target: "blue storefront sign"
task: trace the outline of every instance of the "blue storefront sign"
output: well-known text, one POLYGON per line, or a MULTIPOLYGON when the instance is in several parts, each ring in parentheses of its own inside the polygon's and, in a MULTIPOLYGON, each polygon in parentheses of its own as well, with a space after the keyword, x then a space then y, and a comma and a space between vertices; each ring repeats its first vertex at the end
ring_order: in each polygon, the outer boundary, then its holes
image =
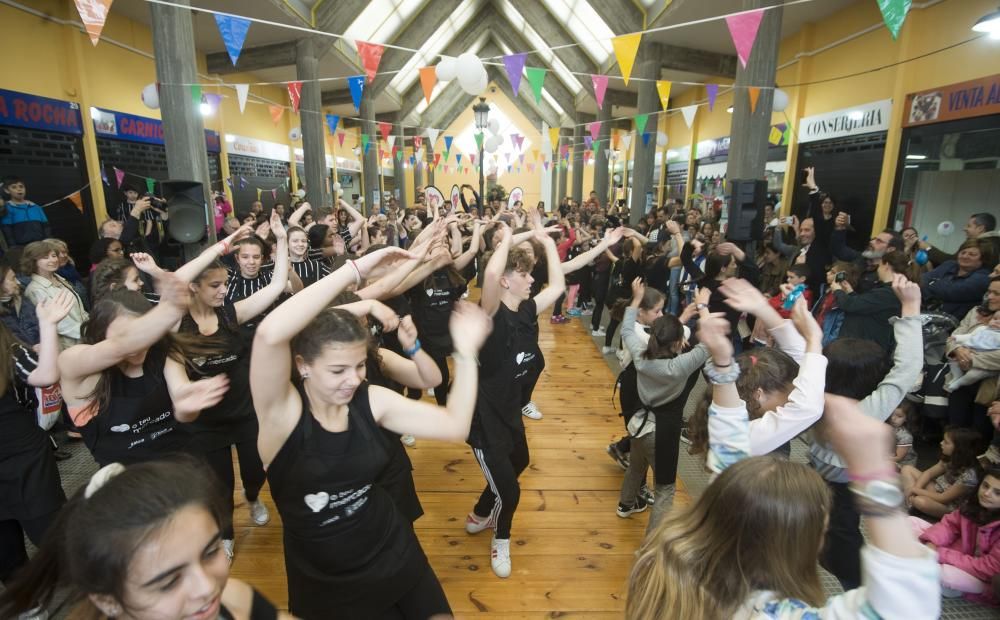
POLYGON ((79 135, 83 133, 79 104, 7 90, 0 89, 0 125, 42 130, 79 135))
MULTIPOLYGON (((125 113, 93 108, 91 113, 96 133, 100 136, 127 141, 164 145, 162 121, 156 119, 143 117, 125 113)), ((205 130, 207 151, 217 153, 221 151, 221 143, 219 133, 211 130, 205 130)))

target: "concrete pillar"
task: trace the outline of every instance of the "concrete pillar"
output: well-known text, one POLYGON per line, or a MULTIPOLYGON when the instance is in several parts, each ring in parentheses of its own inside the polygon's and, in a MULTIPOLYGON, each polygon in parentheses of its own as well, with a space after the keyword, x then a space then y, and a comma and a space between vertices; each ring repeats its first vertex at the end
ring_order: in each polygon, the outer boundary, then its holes
POLYGON ((404 209, 407 207, 406 176, 406 168, 404 167, 405 151, 405 132, 402 125, 398 123, 400 119, 398 115, 393 124, 393 133, 396 137, 395 146, 402 156, 398 158, 392 154, 393 159, 394 179, 396 188, 395 193, 398 194, 397 203, 399 208, 404 209))
MULTIPOLYGON (((171 179, 201 182, 204 188, 205 218, 210 243, 216 241, 214 226, 207 223, 214 221, 214 213, 209 212, 210 181, 203 120, 200 111, 200 102, 193 101, 191 84, 199 82, 197 70, 191 10, 156 4, 150 4, 157 83, 161 84, 159 94, 168 172, 171 179)), ((189 0, 179 0, 179 4, 190 5, 189 0)))
POLYGON ((599 136, 600 144, 595 156, 594 188, 586 188, 589 198, 589 191, 596 192, 599 202, 604 205, 608 198, 610 189, 609 182, 609 160, 606 149, 610 149, 612 146, 610 138, 611 134, 611 127, 612 105, 609 101, 605 101, 602 109, 598 111, 597 121, 602 121, 599 136))
MULTIPOLYGON (((747 67, 738 66, 735 83, 734 109, 731 127, 731 140, 728 160, 727 177, 728 182, 738 179, 764 179, 772 114, 773 92, 775 81, 783 9, 780 5, 775 8, 765 11, 747 67), (746 86, 762 87, 754 113, 751 115, 749 95, 746 86)), ((751 9, 765 6, 764 0, 743 0, 743 9, 751 9)))
MULTIPOLYGON (((632 191, 629 205, 630 211, 630 223, 635 226, 645 216, 647 203, 647 193, 655 190, 652 184, 655 160, 657 118, 652 115, 645 131, 652 135, 645 145, 641 134, 637 132, 633 139, 634 162, 632 174, 632 191)), ((635 68, 632 75, 645 80, 638 83, 638 114, 654 114, 661 108, 655 82, 659 76, 661 61, 658 45, 646 43, 640 49, 635 68)))
POLYGON ((584 143, 583 145, 585 127, 581 124, 581 120, 578 116, 574 127, 573 138, 573 152, 572 197, 575 202, 580 203, 583 199, 583 178, 585 169, 584 154, 584 143))
POLYGON ((326 166, 324 124, 322 109, 320 83, 315 81, 318 77, 317 43, 313 38, 300 39, 296 44, 296 66, 297 78, 303 82, 300 101, 300 118, 304 156, 305 183, 307 190, 307 198, 313 205, 327 205, 331 203, 326 181, 328 170, 326 166))
POLYGON ((369 142, 367 153, 362 149, 363 186, 364 210, 365 215, 375 213, 373 202, 377 196, 380 200, 381 192, 380 179, 381 175, 378 153, 378 134, 375 123, 375 105, 369 91, 365 90, 362 97, 359 112, 361 120, 361 132, 368 136, 369 142))

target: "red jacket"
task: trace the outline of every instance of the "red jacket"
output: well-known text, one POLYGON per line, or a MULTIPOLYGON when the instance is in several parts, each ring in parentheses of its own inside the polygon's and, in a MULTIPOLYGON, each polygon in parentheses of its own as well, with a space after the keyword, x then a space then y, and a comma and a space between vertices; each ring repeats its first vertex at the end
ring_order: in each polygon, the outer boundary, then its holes
POLYGON ((982 526, 977 525, 956 510, 943 517, 941 521, 928 529, 920 536, 920 541, 933 543, 937 548, 939 562, 953 566, 985 582, 987 586, 982 595, 966 595, 967 599, 990 604, 997 604, 993 597, 991 579, 1000 572, 1000 519, 982 526))

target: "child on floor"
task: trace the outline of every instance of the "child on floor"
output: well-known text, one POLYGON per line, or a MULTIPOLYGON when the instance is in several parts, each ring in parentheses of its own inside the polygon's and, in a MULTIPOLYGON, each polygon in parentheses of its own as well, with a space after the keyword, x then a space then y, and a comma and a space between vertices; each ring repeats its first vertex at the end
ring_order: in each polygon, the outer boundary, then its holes
MULTIPOLYGON (((975 328, 969 333, 950 337, 949 341, 959 344, 978 352, 985 351, 995 351, 1000 349, 1000 310, 994 312, 988 322, 975 328)), ((973 385, 990 376, 998 374, 996 370, 973 368, 963 372, 958 361, 949 361, 949 382, 945 387, 945 391, 952 392, 964 386, 973 385)), ((977 310, 982 315, 982 310, 977 310)))
POLYGON ((959 509, 949 513, 938 523, 933 525, 916 517, 910 517, 911 524, 920 541, 937 552, 941 570, 942 594, 946 597, 964 597, 972 601, 994 605, 1000 603, 995 597, 991 583, 1000 573, 1000 467, 993 467, 986 472, 977 493, 969 495, 959 509))
POLYGON ((981 439, 980 433, 971 429, 956 427, 946 429, 941 445, 941 453, 940 460, 928 470, 922 472, 913 466, 903 466, 900 475, 908 505, 930 516, 940 518, 957 508, 959 502, 967 495, 973 492, 978 483, 978 462, 976 457, 981 439))
POLYGON ((893 412, 888 421, 894 430, 894 453, 892 460, 896 462, 897 469, 907 466, 915 467, 918 459, 913 443, 913 436, 909 426, 914 419, 915 411, 912 401, 903 400, 893 412))

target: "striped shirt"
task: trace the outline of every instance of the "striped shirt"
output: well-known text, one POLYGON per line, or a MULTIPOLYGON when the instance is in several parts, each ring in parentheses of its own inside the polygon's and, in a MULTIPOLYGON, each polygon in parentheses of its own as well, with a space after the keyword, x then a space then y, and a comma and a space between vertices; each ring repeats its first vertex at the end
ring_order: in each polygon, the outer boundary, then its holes
POLYGON ((239 270, 231 272, 228 279, 226 300, 231 303, 235 303, 239 301, 247 298, 269 285, 273 276, 273 266, 264 266, 259 271, 257 276, 252 278, 245 278, 239 270))
POLYGON ((316 282, 330 273, 331 271, 328 265, 325 261, 311 259, 307 259, 299 262, 291 261, 291 267, 302 282, 304 287, 308 286, 316 282))

